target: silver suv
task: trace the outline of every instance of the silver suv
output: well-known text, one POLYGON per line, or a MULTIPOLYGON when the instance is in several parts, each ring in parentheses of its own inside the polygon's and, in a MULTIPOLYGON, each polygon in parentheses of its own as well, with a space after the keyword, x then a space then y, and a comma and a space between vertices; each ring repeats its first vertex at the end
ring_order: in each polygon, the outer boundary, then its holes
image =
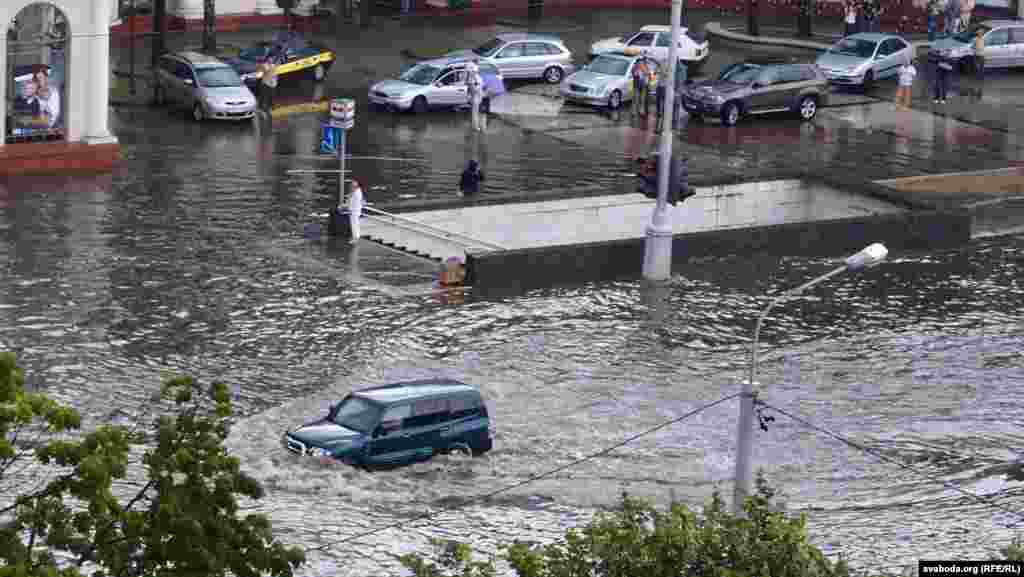
POLYGON ((546 34, 524 33, 509 33, 499 35, 476 48, 449 53, 446 57, 470 58, 474 56, 495 65, 505 79, 542 79, 552 84, 558 84, 566 76, 575 70, 571 53, 559 37, 546 34))
POLYGON ((208 118, 219 119, 243 119, 253 117, 256 109, 256 99, 233 68, 215 57, 194 52, 179 52, 161 56, 157 71, 157 103, 189 109, 194 119, 198 122, 208 118))

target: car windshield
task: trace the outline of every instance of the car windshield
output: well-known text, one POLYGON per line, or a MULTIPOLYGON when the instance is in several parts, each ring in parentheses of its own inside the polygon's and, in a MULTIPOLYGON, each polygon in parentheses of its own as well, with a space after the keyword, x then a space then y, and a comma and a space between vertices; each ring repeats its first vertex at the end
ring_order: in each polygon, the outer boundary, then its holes
POLYGON ((241 79, 235 70, 229 67, 218 67, 214 68, 202 68, 196 70, 198 82, 200 86, 209 87, 227 87, 240 86, 242 83, 241 79))
POLYGON ((441 70, 434 66, 423 64, 415 66, 403 73, 400 77, 401 80, 409 83, 421 85, 427 85, 434 81, 441 70))
POLYGON ((333 423, 363 433, 369 433, 376 424, 380 413, 380 407, 359 397, 349 396, 337 407, 329 417, 333 423))
POLYGON ((503 44, 502 40, 495 38, 473 49, 471 51, 480 56, 489 57, 495 53, 503 44))
POLYGON ((869 58, 873 57, 877 43, 872 41, 861 39, 845 38, 828 51, 837 54, 853 56, 861 58, 869 58))
POLYGON ((239 58, 243 60, 254 61, 261 61, 267 56, 269 49, 269 45, 265 44, 259 45, 242 50, 239 54, 239 58))
POLYGON ((980 31, 983 35, 988 33, 991 29, 988 26, 977 25, 973 27, 952 36, 957 41, 963 43, 973 43, 978 31, 980 31))
POLYGON ((592 73, 619 76, 625 75, 630 65, 630 61, 615 58, 602 57, 598 56, 584 68, 592 73))
POLYGON ((719 75, 718 80, 728 82, 745 83, 751 81, 757 74, 761 67, 745 64, 734 64, 723 69, 719 75))

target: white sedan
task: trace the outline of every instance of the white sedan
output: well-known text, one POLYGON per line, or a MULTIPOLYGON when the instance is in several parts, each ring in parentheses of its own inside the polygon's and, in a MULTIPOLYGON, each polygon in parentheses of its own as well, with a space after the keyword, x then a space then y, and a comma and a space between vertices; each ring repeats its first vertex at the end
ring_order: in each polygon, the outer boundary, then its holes
MULTIPOLYGON (((612 52, 623 52, 627 54, 645 54, 663 64, 667 61, 670 47, 671 27, 662 25, 646 25, 638 32, 630 36, 603 39, 593 44, 590 51, 591 58, 601 54, 612 52)), ((686 63, 691 73, 696 71, 706 60, 709 54, 709 44, 707 40, 690 29, 683 26, 680 30, 677 51, 679 59, 686 63)))

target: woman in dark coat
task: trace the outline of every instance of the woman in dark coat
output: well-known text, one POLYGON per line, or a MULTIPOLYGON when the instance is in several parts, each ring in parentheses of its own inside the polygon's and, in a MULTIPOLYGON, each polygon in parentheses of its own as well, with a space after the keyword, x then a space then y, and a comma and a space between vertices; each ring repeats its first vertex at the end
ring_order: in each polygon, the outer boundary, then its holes
POLYGON ((478 161, 474 160, 470 160, 466 168, 463 172, 460 181, 460 189, 464 195, 472 195, 479 192, 479 185, 481 181, 485 180, 484 175, 480 169, 478 161))

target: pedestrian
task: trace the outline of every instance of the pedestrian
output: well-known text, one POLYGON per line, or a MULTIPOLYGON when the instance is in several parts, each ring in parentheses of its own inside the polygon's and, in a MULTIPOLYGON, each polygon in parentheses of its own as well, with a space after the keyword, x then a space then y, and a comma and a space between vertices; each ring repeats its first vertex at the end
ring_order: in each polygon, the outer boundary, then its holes
POLYGON ((897 107, 902 108, 911 108, 913 84, 917 71, 912 59, 908 56, 906 60, 899 70, 898 75, 898 87, 896 101, 897 107))
POLYGON ((348 203, 351 234, 352 239, 359 239, 361 235, 360 232, 360 219, 364 204, 364 197, 361 185, 358 180, 353 178, 348 203))
POLYGON ((640 58, 635 63, 632 71, 633 81, 633 110, 634 114, 646 115, 646 103, 648 86, 649 74, 648 66, 645 58, 640 58))
POLYGON ((984 30, 980 28, 976 31, 976 35, 974 41, 974 67, 976 78, 980 84, 984 79, 985 59, 985 53, 984 30))
POLYGON ((848 0, 846 4, 845 19, 845 35, 849 36, 857 33, 857 6, 855 0, 848 0))
POLYGON ((866 32, 878 32, 880 27, 878 22, 879 14, 878 6, 875 0, 864 0, 862 9, 863 13, 864 27, 866 32))
POLYGON ((474 58, 467 63, 465 69, 466 79, 465 79, 471 112, 472 126, 473 130, 482 131, 481 109, 483 100, 483 84, 478 65, 477 60, 474 58))
POLYGON ((466 168, 462 173, 460 180, 460 189, 464 196, 469 196, 478 194, 480 182, 485 180, 484 173, 480 170, 478 161, 474 159, 469 161, 466 168))
POLYGON ((953 72, 953 64, 946 55, 940 54, 937 57, 935 73, 935 86, 934 103, 939 104, 945 104, 950 82, 950 76, 953 72))
POLYGON ((269 115, 271 111, 273 102, 273 97, 276 90, 278 78, 277 77, 276 66, 272 57, 268 55, 263 61, 258 70, 261 78, 259 92, 260 108, 269 115))
MULTIPOLYGON (((678 61, 675 72, 674 85, 674 95, 671 116, 671 130, 677 130, 679 127, 679 121, 682 105, 682 95, 683 89, 687 81, 687 69, 683 61, 678 61)), ((656 132, 661 132, 663 128, 665 118, 667 114, 665 109, 666 101, 667 76, 664 82, 659 82, 656 91, 657 112, 658 118, 656 132)))
POLYGON ((959 0, 946 0, 945 13, 945 32, 947 35, 959 33, 960 15, 960 4, 959 0))
POLYGON ((927 19, 928 41, 932 43, 935 39, 937 30, 939 16, 942 14, 943 5, 941 0, 928 0, 927 9, 927 19))

